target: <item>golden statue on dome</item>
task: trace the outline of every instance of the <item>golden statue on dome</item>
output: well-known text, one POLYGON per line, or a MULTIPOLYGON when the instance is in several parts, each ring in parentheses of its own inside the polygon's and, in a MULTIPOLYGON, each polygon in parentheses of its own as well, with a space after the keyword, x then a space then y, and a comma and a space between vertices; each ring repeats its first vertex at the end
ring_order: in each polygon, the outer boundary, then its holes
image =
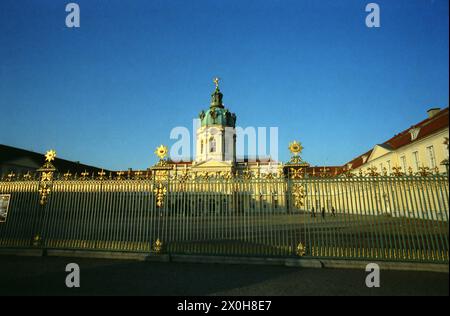
POLYGON ((215 77, 213 80, 214 83, 216 87, 216 89, 219 89, 219 84, 220 78, 219 77, 215 77))

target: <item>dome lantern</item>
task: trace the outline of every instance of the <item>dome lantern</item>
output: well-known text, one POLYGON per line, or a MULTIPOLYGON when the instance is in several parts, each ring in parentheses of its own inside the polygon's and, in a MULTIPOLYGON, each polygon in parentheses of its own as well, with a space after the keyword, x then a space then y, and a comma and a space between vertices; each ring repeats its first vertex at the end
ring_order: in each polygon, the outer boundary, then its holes
POLYGON ((219 82, 220 78, 217 77, 213 79, 213 83, 214 82, 216 87, 215 90, 211 95, 211 99, 210 108, 216 108, 214 107, 224 108, 222 101, 223 95, 220 91, 219 86, 219 82))
POLYGON ((216 77, 213 81, 215 84, 215 91, 211 95, 211 99, 210 108, 206 111, 202 111, 199 115, 201 122, 201 126, 213 126, 217 125, 227 127, 235 127, 236 119, 236 115, 225 108, 222 102, 223 96, 219 88, 219 81, 220 79, 216 77))

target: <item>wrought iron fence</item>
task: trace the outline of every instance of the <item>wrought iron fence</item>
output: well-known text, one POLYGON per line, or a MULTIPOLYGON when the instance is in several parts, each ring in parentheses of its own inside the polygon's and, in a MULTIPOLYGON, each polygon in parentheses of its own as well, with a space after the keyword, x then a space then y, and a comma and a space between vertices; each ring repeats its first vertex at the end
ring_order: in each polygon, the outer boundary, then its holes
POLYGON ((0 182, 0 212, 0 247, 40 247, 50 249, 72 249, 242 256, 298 256, 332 258, 414 261, 448 263, 448 229, 449 199, 447 175, 350 177, 288 179, 283 177, 268 178, 205 177, 141 177, 127 178, 120 174, 114 179, 101 175, 95 178, 84 175, 76 179, 68 176, 54 177, 51 164, 41 169, 39 178, 9 179, 0 182))

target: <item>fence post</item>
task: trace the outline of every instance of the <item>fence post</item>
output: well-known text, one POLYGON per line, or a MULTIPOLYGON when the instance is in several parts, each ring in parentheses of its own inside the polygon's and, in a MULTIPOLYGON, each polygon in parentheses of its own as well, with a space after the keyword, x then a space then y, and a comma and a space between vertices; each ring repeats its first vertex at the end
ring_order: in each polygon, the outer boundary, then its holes
POLYGON ((42 247, 42 234, 44 229, 45 215, 46 206, 53 187, 54 171, 55 173, 56 169, 52 163, 56 156, 56 152, 53 150, 48 150, 45 155, 45 162, 43 166, 36 170, 40 173, 39 180, 39 203, 41 206, 40 211, 37 217, 36 229, 34 231, 33 243, 32 243, 34 247, 42 247))

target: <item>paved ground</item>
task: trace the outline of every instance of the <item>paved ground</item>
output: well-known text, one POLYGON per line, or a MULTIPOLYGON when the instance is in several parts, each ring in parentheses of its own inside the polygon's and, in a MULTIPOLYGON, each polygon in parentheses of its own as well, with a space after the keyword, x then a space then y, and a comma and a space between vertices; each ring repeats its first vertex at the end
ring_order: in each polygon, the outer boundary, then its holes
POLYGON ((278 266, 198 264, 140 262, 112 260, 41 257, 24 257, 0 256, 0 295, 175 295, 179 296, 202 295, 449 295, 449 275, 442 273, 381 271, 381 289, 368 289, 365 285, 366 272, 359 270, 306 269, 278 266), (65 285, 66 274, 65 265, 72 262, 79 264, 81 271, 81 288, 68 289, 65 285))

